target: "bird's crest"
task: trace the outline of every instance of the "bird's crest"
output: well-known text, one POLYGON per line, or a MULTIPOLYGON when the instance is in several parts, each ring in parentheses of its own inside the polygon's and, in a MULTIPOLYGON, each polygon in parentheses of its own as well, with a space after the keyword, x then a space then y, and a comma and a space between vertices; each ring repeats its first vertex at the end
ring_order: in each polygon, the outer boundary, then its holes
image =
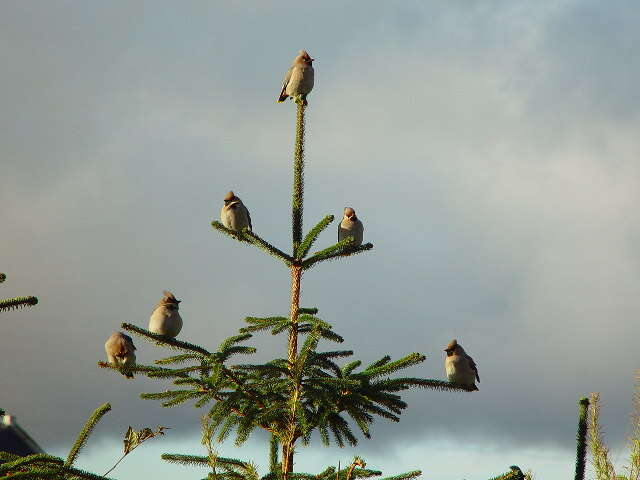
POLYGON ((174 303, 176 304, 181 302, 181 301, 176 299, 173 293, 170 292, 165 290, 166 291, 163 291, 164 298, 163 299, 163 303, 174 303))
POLYGON ((311 63, 315 60, 308 54, 308 52, 304 50, 299 50, 299 55, 296 60, 305 63, 311 63))
POLYGON ((445 351, 451 351, 455 349, 458 345, 457 340, 455 339, 453 339, 447 346, 444 350, 445 351))
POLYGON ((235 197, 235 195, 233 191, 229 191, 224 198, 224 201, 227 202, 228 202, 234 199, 235 197))

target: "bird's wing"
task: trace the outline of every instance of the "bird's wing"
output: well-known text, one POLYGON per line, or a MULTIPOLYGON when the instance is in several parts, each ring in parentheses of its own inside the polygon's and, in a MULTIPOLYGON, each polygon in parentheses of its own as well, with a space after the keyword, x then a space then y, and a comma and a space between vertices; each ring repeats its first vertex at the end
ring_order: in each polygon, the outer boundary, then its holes
POLYGON ((293 65, 287 72, 285 75, 283 82, 282 88, 278 99, 278 102, 282 102, 286 100, 288 96, 286 93, 286 89, 291 77, 293 69, 293 65))
POLYGON ((479 376, 476 364, 472 358, 468 355, 467 354, 467 358, 469 363, 470 368, 474 371, 476 379, 480 382, 479 376))
POLYGON ((249 225, 249 229, 252 230, 252 223, 251 219, 250 214, 247 208, 245 206, 245 210, 247 214, 248 223, 249 225))
POLYGON ((131 350, 136 350, 136 348, 134 345, 131 337, 125 334, 122 334, 123 336, 129 344, 131 346, 131 350))
POLYGON ((286 88, 291 78, 294 66, 291 66, 285 75, 283 82, 283 88, 286 88))

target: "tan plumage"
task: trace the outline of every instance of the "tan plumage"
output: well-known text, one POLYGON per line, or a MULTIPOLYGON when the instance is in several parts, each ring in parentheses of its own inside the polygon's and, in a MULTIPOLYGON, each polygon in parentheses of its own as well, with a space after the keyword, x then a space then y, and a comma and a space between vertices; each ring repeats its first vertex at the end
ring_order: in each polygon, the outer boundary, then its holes
POLYGON ((357 217, 354 209, 350 207, 346 207, 344 210, 344 215, 342 220, 338 226, 338 242, 350 236, 352 236, 355 240, 350 244, 353 246, 358 246, 362 244, 363 240, 363 230, 364 230, 362 222, 357 217))
POLYGON ((176 337, 182 329, 183 323, 182 319, 178 311, 180 300, 177 300, 171 292, 164 291, 162 297, 153 311, 150 318, 149 325, 149 331, 161 335, 169 337, 176 337))
POLYGON ((252 228, 251 218, 248 210, 239 197, 236 196, 233 191, 229 191, 224 198, 224 204, 221 210, 220 215, 221 221, 224 226, 231 230, 240 231, 247 226, 250 231, 252 228))
POLYGON ((285 75, 282 88, 277 102, 283 102, 289 97, 294 97, 301 96, 304 105, 307 105, 306 98, 313 88, 314 84, 314 70, 312 64, 314 60, 306 51, 301 50, 290 68, 285 75))
POLYGON ((462 346, 458 343, 456 339, 453 339, 444 350, 448 354, 445 358, 445 371, 450 382, 464 386, 469 390, 479 390, 475 384, 475 379, 480 383, 477 367, 474 361, 465 351, 462 346))
POLYGON ((133 374, 127 369, 135 364, 136 358, 135 352, 136 348, 133 343, 131 337, 121 332, 114 332, 107 340, 105 344, 105 349, 109 363, 119 366, 123 375, 129 379, 133 379, 133 374))

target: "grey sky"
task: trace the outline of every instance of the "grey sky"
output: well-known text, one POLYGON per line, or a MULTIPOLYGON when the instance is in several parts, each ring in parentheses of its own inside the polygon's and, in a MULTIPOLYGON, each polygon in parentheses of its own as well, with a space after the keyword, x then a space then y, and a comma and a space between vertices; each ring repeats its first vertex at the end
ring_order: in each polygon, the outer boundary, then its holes
MULTIPOLYGON (((602 393, 607 439, 616 446, 625 440, 637 360, 640 267, 638 213, 640 165, 638 161, 640 12, 633 2, 560 1, 556 2, 371 2, 301 6, 296 3, 5 1, 0 4, 0 155, 2 159, 0 269, 8 275, 0 297, 37 294, 41 304, 30 310, 3 314, 0 403, 48 450, 66 449, 90 410, 108 400, 115 408, 95 437, 116 438, 130 425, 172 425, 172 438, 197 436, 198 412, 187 406, 168 411, 137 396, 165 387, 141 378, 131 382, 97 368, 107 336, 125 320, 145 327, 152 307, 166 288, 182 299, 183 338, 213 347, 241 327, 244 316, 287 312, 289 273, 269 257, 221 237, 210 229, 225 192, 232 187, 251 210, 255 231, 285 248, 289 243, 289 202, 294 106, 275 104, 282 76, 298 49, 306 48, 316 60, 316 88, 309 97, 307 153, 306 226, 349 205, 356 209, 375 250, 346 262, 320 266, 304 277, 303 304, 316 306, 363 361, 420 351, 429 359, 411 374, 443 378, 443 347, 456 336, 479 364, 480 392, 468 396, 419 390, 408 395, 410 406, 399 425, 375 424, 373 440, 362 442, 362 450, 381 456, 390 444, 427 446, 446 440, 468 454, 480 444, 538 452, 566 452, 566 463, 572 465, 577 399, 593 390, 602 393)), ((261 358, 284 353, 284 339, 257 336, 261 358)), ((160 351, 139 339, 139 361, 152 363, 160 351)), ((533 453, 518 463, 544 472, 533 453)), ((462 478, 470 472, 446 469, 439 478, 462 478)), ((319 242, 329 245, 336 233, 333 225, 319 242)), ((395 470, 430 467, 408 462, 395 470)), ((496 475, 516 460, 492 467, 496 475)))

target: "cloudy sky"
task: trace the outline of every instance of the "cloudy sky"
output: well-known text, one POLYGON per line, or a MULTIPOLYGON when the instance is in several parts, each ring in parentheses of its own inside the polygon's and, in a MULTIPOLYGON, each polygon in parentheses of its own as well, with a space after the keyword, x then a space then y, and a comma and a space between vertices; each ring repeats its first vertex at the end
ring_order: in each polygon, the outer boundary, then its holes
MULTIPOLYGON (((211 231, 225 193, 232 187, 250 208, 255 231, 286 249, 290 240, 290 191, 294 104, 275 104, 283 75, 299 48, 307 49, 315 59, 316 81, 307 115, 306 226, 352 205, 365 224, 365 238, 376 246, 372 252, 315 268, 304 277, 303 305, 316 306, 364 362, 419 351, 429 357, 412 375, 443 378, 443 346, 456 336, 478 363, 482 383, 474 394, 415 391, 405 396, 410 405, 399 424, 375 423, 372 438, 355 448, 302 450, 295 468, 312 472, 359 454, 388 475, 419 468, 427 479, 484 479, 517 464, 543 478, 567 477, 573 469, 578 398, 596 390, 602 394, 606 435, 617 463, 624 463, 640 335, 640 217, 640 97, 637 93, 639 73, 640 11, 634 1, 496 1, 314 2, 313 7, 291 2, 5 0, 0 3, 0 205, 0 270, 8 274, 0 298, 33 294, 41 301, 35 308, 2 314, 0 403, 50 453, 65 455, 90 411, 108 400, 114 408, 94 434, 79 465, 103 474, 118 457, 126 427, 172 426, 168 436, 141 447, 114 472, 119 479, 168 478, 181 470, 158 459, 163 451, 200 453, 197 410, 188 405, 169 410, 139 398, 139 393, 166 389, 166 385, 136 377, 134 382, 96 367, 106 338, 124 321, 146 327, 151 309, 166 288, 182 299, 183 338, 212 349, 242 326, 244 316, 287 313, 289 272, 270 257, 211 231)), ((268 452, 259 434, 240 452, 231 445, 219 446, 220 455, 251 458, 264 465, 268 452)), ((286 339, 257 335, 260 359, 284 355, 286 339)), ((149 364, 166 352, 138 339, 138 360, 149 364)), ((334 225, 319 240, 325 246, 335 241, 334 225)))

